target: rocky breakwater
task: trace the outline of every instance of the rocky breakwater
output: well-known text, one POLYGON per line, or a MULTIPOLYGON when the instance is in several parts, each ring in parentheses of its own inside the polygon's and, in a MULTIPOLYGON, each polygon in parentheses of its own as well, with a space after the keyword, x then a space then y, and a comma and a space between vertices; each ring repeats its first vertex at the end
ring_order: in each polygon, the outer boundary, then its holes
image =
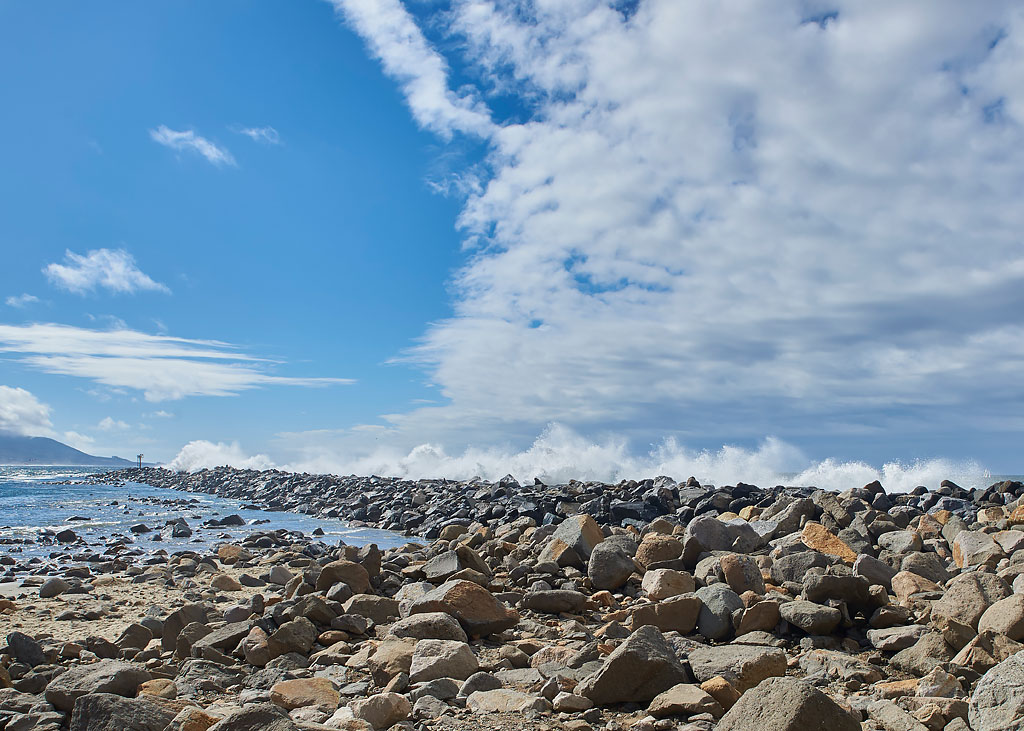
POLYGON ((1010 482, 972 493, 948 484, 939 491, 889 496, 878 483, 846 492, 636 483, 624 490, 662 491, 671 511, 651 519, 608 511, 451 517, 429 544, 382 550, 328 545, 304 537, 267 531, 203 554, 184 551, 148 566, 84 579, 123 627, 104 637, 87 618, 67 630, 43 621, 65 595, 3 600, 6 647, 0 648, 0 731, 42 728, 242 731, 250 729, 603 729, 977 731, 1024 728, 1024 485, 1010 482), (159 587, 160 603, 133 602, 118 587, 159 587))

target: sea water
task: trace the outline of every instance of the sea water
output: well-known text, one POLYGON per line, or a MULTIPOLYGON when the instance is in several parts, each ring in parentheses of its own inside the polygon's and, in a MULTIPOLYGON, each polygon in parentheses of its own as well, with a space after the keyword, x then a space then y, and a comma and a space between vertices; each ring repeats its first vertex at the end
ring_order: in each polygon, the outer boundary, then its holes
POLYGON ((318 539, 329 544, 367 545, 374 542, 381 548, 398 546, 416 540, 390 531, 357 527, 340 520, 317 518, 297 513, 242 509, 240 501, 203 494, 153 487, 136 483, 120 485, 84 484, 60 484, 104 471, 109 468, 16 466, 0 466, 0 555, 8 553, 18 557, 47 556, 56 550, 75 551, 74 547, 35 543, 44 531, 60 531, 69 528, 93 546, 100 545, 112 537, 127 538, 148 554, 162 549, 170 552, 188 549, 203 551, 215 544, 239 539, 253 531, 285 529, 310 535, 318 528, 324 532, 318 539), (184 517, 194 534, 186 538, 172 538, 160 535, 160 529, 168 522, 184 517), (221 519, 234 513, 246 520, 246 526, 204 527, 202 523, 211 518, 221 519), (133 536, 129 528, 143 522, 152 532, 133 536))

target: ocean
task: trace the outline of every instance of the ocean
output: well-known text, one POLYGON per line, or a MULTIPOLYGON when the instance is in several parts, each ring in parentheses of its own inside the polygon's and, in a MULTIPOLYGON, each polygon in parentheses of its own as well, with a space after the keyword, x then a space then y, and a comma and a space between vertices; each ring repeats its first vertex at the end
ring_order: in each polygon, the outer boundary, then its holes
POLYGON ((91 545, 101 545, 110 539, 129 540, 147 555, 162 550, 170 552, 188 549, 202 551, 217 543, 233 540, 259 529, 299 531, 309 535, 319 528, 325 533, 320 539, 326 543, 337 544, 339 540, 351 545, 375 543, 382 548, 397 546, 416 540, 390 531, 356 527, 339 520, 321 519, 296 513, 243 510, 239 502, 208 495, 156 488, 131 482, 123 486, 70 484, 57 484, 105 471, 110 468, 15 466, 0 466, 0 555, 11 554, 20 559, 31 557, 48 558, 54 551, 66 551, 74 547, 35 542, 42 532, 71 529, 91 545), (194 534, 187 538, 158 537, 165 522, 184 517, 194 534), (234 513, 246 520, 246 526, 228 527, 203 527, 202 523, 211 518, 223 518, 234 513), (153 532, 134 536, 128 528, 144 522, 153 532))

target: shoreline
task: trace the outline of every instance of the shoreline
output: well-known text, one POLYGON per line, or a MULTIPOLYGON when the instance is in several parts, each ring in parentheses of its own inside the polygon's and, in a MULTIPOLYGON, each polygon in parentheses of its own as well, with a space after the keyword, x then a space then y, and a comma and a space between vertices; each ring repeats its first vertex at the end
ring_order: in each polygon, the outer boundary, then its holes
MULTIPOLYGON (((236 731, 261 727, 284 731, 477 731, 485 729, 543 731, 745 731, 755 715, 764 728, 781 728, 798 718, 837 730, 984 731, 1007 709, 1024 717, 1015 653, 1024 649, 1024 484, 1010 481, 972 492, 949 486, 890 496, 878 482, 838 494, 811 488, 700 485, 663 478, 607 484, 523 485, 513 482, 410 481, 221 469, 195 473, 133 468, 95 475, 85 483, 117 485, 129 481, 390 528, 403 526, 426 533, 426 541, 394 547, 327 545, 314 536, 262 526, 229 541, 144 558, 116 539, 65 551, 68 560, 51 571, 25 562, 29 575, 0 605, 0 721, 45 731, 115 728, 125 731, 236 731)), ((0 544, 0 559, 19 561, 0 544)))

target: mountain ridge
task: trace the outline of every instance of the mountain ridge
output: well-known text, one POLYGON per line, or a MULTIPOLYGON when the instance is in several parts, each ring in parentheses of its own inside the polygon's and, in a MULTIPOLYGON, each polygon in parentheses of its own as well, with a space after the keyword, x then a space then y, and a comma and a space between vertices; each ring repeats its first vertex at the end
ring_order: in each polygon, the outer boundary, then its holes
POLYGON ((30 437, 0 433, 0 465, 24 466, 31 465, 57 465, 61 466, 72 465, 127 465, 136 464, 132 461, 115 456, 103 457, 88 454, 51 438, 43 437, 30 437))

